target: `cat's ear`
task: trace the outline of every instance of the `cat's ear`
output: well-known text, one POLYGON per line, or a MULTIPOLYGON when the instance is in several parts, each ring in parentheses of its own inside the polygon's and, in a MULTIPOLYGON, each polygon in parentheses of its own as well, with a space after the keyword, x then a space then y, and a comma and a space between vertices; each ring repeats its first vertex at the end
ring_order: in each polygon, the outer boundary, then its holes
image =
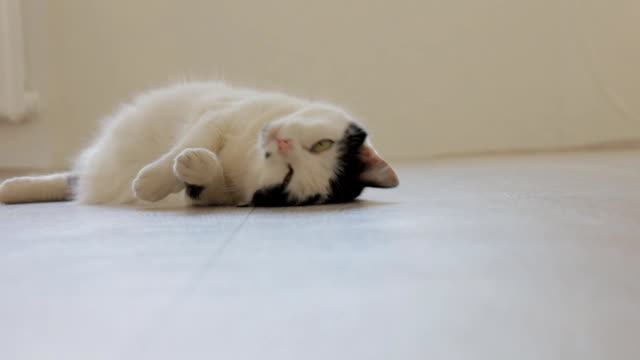
POLYGON ((392 188, 398 186, 399 182, 398 178, 394 170, 376 153, 374 149, 364 143, 359 150, 360 159, 364 165, 364 169, 359 178, 361 182, 370 187, 387 188, 392 188))

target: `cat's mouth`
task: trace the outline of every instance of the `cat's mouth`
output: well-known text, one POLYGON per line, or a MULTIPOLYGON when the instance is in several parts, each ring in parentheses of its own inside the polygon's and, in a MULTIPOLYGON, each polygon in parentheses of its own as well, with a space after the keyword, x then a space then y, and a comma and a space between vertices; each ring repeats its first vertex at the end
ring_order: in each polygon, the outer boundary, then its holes
POLYGON ((250 203, 255 206, 284 206, 289 205, 288 192, 287 194, 286 188, 290 183, 295 172, 293 168, 290 164, 287 164, 288 167, 288 171, 281 184, 273 185, 261 189, 255 192, 250 203))
POLYGON ((289 170, 284 179, 281 185, 284 190, 288 185, 289 184, 294 173, 294 170, 290 164, 287 164, 289 170))

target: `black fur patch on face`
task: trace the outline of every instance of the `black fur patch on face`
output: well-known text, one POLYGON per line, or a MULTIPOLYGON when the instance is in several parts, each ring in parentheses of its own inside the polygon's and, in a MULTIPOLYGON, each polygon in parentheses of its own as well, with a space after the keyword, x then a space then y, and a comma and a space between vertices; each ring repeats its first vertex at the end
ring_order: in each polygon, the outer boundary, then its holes
POLYGON ((280 206, 295 205, 290 202, 288 198, 289 198, 286 188, 294 174, 293 168, 289 165, 289 170, 282 183, 263 188, 257 191, 253 196, 251 203, 255 206, 276 207, 280 206))
POLYGON ((339 153, 335 170, 336 174, 335 178, 331 180, 330 187, 330 193, 327 199, 323 203, 340 203, 352 201, 361 194, 365 186, 359 179, 361 174, 364 170, 364 165, 360 159, 360 148, 368 135, 362 128, 355 124, 351 124, 346 130, 342 140, 338 141, 339 153))
POLYGON ((186 183, 185 191, 187 195, 191 198, 195 200, 198 199, 204 189, 204 186, 194 185, 186 183))

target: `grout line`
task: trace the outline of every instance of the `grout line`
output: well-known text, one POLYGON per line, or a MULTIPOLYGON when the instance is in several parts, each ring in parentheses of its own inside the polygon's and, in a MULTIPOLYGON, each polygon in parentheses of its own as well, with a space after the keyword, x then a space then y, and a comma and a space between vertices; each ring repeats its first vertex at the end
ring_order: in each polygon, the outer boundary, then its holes
MULTIPOLYGON (((127 345, 122 351, 134 351, 134 355, 139 355, 140 351, 144 351, 147 348, 152 347, 147 338, 148 334, 154 329, 160 328, 160 325, 167 323, 171 319, 167 315, 171 309, 176 308, 179 304, 185 300, 185 295, 193 293, 203 276, 228 247, 245 224, 250 216, 254 211, 256 207, 252 207, 241 221, 226 239, 210 254, 205 262, 199 266, 194 275, 187 281, 187 285, 184 286, 167 301, 166 305, 161 307, 151 319, 142 330, 132 337, 128 347, 127 345)), ((124 358, 131 354, 124 353, 122 357, 124 358)))
POLYGON ((255 207, 252 207, 250 210, 238 225, 231 233, 228 238, 224 240, 222 244, 216 248, 212 254, 210 255, 205 263, 201 265, 194 275, 189 281, 189 283, 183 290, 182 295, 192 292, 195 288, 197 284, 210 266, 214 264, 216 259, 218 259, 224 252, 235 238, 236 236, 244 226, 251 214, 255 211, 255 207))

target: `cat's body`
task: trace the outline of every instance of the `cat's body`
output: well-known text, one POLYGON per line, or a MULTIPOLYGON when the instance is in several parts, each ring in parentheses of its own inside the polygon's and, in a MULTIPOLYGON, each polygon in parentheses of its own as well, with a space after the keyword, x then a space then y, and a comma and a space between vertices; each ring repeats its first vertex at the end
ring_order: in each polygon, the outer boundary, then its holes
POLYGON ((0 185, 0 201, 7 203, 72 199, 83 204, 130 204, 142 201, 158 201, 185 188, 189 202, 200 205, 294 205, 348 201, 358 196, 364 186, 392 187, 398 184, 395 174, 365 142, 366 132, 348 114, 336 107, 311 102, 285 95, 231 87, 219 82, 203 82, 182 84, 145 93, 107 118, 98 137, 78 158, 71 174, 56 174, 45 177, 27 177, 11 179, 0 185))

